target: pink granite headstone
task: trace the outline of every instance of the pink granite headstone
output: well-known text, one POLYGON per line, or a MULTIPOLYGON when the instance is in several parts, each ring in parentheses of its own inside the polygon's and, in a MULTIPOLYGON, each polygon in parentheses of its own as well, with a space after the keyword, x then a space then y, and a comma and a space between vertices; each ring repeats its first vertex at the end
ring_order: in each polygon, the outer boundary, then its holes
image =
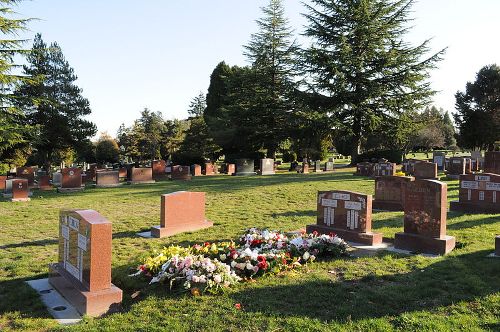
POLYGON ((500 213, 500 174, 484 173, 479 174, 469 174, 460 176, 459 189, 459 200, 450 202, 450 210, 477 213, 500 213))

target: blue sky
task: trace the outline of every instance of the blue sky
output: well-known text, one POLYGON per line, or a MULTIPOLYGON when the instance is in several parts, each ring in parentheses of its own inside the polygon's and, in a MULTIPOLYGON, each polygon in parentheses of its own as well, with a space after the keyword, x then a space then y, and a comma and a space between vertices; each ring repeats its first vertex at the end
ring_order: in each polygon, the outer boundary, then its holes
MULTIPOLYGON (((99 131, 115 135, 120 123, 130 125, 144 107, 162 112, 166 119, 186 118, 189 101, 201 91, 206 93, 213 68, 222 60, 231 65, 247 65, 242 47, 257 30, 255 20, 261 16, 260 7, 267 4, 268 0, 151 0, 141 1, 119 0, 32 0, 21 3, 15 10, 24 17, 35 17, 40 19, 29 24, 30 31, 22 37, 33 38, 36 32, 41 32, 45 42, 57 41, 79 78, 77 83, 83 90, 83 95, 89 99, 93 112, 89 118, 96 123, 99 131)), ((450 111, 454 110, 454 95, 457 90, 463 90, 467 81, 473 81, 476 73, 482 66, 494 63, 500 64, 500 44, 497 39, 500 28, 500 0, 419 0, 413 8, 413 28, 407 40, 415 44, 432 37, 431 46, 434 52, 448 46, 448 50, 438 69, 432 72, 431 82, 434 89, 442 91, 435 97, 435 105, 450 111)), ((306 23, 300 13, 305 11, 300 1, 285 0, 287 16, 298 35, 306 23)))

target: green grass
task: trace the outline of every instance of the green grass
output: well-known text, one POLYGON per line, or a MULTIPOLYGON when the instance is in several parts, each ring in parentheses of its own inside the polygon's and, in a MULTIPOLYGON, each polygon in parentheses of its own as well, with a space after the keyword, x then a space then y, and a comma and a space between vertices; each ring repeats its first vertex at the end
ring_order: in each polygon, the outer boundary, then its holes
MULTIPOLYGON (((161 182, 151 185, 125 186, 113 189, 89 189, 77 194, 36 193, 30 203, 0 202, 0 331, 28 331, 60 330, 81 331, 216 331, 220 330, 237 331, 388 331, 392 330, 411 331, 498 331, 500 327, 500 259, 485 258, 493 250, 495 234, 500 233, 500 215, 448 213, 448 234, 457 237, 457 248, 445 257, 435 258, 399 255, 383 251, 372 257, 353 257, 313 263, 297 271, 283 275, 264 277, 253 283, 243 283, 219 296, 193 297, 187 294, 171 293, 158 286, 148 287, 145 281, 127 276, 142 257, 155 248, 170 244, 199 242, 236 238, 248 227, 255 226, 286 230, 295 230, 315 222, 317 190, 342 189, 374 194, 374 180, 354 176, 352 167, 332 174, 282 174, 265 177, 236 177, 222 176, 194 178, 191 182, 161 182), (57 261, 58 211, 63 208, 94 209, 113 222, 113 282, 124 291, 123 312, 98 319, 86 318, 78 325, 62 328, 51 319, 35 293, 23 281, 47 276, 47 264, 57 261), (212 228, 197 232, 181 234, 167 239, 141 239, 135 234, 159 223, 160 194, 179 190, 202 191, 207 193, 207 217, 216 224, 212 228), (242 310, 235 310, 235 303, 241 303, 242 310), (131 295, 137 291, 141 292, 134 299, 131 295)), ((374 212, 374 229, 391 238, 402 229, 402 212, 374 212)), ((450 199, 457 199, 458 181, 448 181, 450 199)))

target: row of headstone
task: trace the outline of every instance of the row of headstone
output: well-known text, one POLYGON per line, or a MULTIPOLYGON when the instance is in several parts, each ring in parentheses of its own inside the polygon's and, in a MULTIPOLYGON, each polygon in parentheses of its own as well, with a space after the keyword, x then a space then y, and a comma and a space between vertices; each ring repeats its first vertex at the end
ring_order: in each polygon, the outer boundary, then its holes
POLYGON ((433 179, 438 180, 438 167, 437 163, 420 160, 412 159, 407 159, 403 163, 402 171, 408 176, 414 176, 418 179, 433 179))
MULTIPOLYGON (((417 252, 443 255, 451 251, 455 245, 455 238, 446 235, 447 184, 434 180, 414 180, 406 183, 404 191, 404 231, 395 235, 395 248, 417 252)), ((316 225, 308 225, 306 229, 308 233, 315 231, 325 234, 334 233, 346 240, 369 245, 376 245, 382 243, 382 234, 372 232, 371 228, 372 220, 372 196, 348 191, 318 192, 317 208, 318 206, 317 221, 316 225)))
POLYGON ((362 176, 368 176, 372 177, 381 176, 394 176, 396 173, 396 165, 397 164, 385 161, 380 162, 376 163, 367 162, 363 162, 357 163, 356 167, 356 171, 353 175, 362 176))

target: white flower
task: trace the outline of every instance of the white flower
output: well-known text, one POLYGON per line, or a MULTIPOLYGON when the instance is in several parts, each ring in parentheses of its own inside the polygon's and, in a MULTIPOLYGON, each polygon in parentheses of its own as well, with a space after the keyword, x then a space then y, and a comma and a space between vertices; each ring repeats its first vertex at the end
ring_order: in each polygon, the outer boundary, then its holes
POLYGON ((298 237, 290 241, 290 245, 291 244, 299 248, 303 245, 303 241, 304 242, 302 238, 298 237))
POLYGON ((315 260, 316 258, 316 256, 315 255, 311 255, 310 258, 310 260, 311 262, 315 260))
POLYGON ((302 258, 305 260, 303 261, 307 261, 310 257, 310 256, 309 252, 306 251, 303 255, 302 258))
POLYGON ((341 244, 342 240, 338 237, 335 237, 332 242, 333 244, 337 245, 341 244))
POLYGON ((251 270, 255 269, 254 268, 254 267, 251 263, 247 263, 246 265, 246 269, 251 270))
POLYGON ((192 275, 192 280, 195 284, 196 283, 200 282, 200 278, 198 276, 194 275, 193 277, 192 275))
POLYGON ((232 265, 230 266, 234 268, 237 264, 237 262, 235 261, 232 261, 230 264, 232 265))
POLYGON ((213 277, 215 278, 213 278, 216 283, 221 283, 222 281, 222 277, 218 274, 213 277))
POLYGON ((202 283, 206 283, 206 277, 205 275, 201 275, 199 278, 199 282, 202 283))
POLYGON ((223 261, 225 261, 227 257, 226 256, 225 254, 221 254, 220 256, 220 260, 223 261))

